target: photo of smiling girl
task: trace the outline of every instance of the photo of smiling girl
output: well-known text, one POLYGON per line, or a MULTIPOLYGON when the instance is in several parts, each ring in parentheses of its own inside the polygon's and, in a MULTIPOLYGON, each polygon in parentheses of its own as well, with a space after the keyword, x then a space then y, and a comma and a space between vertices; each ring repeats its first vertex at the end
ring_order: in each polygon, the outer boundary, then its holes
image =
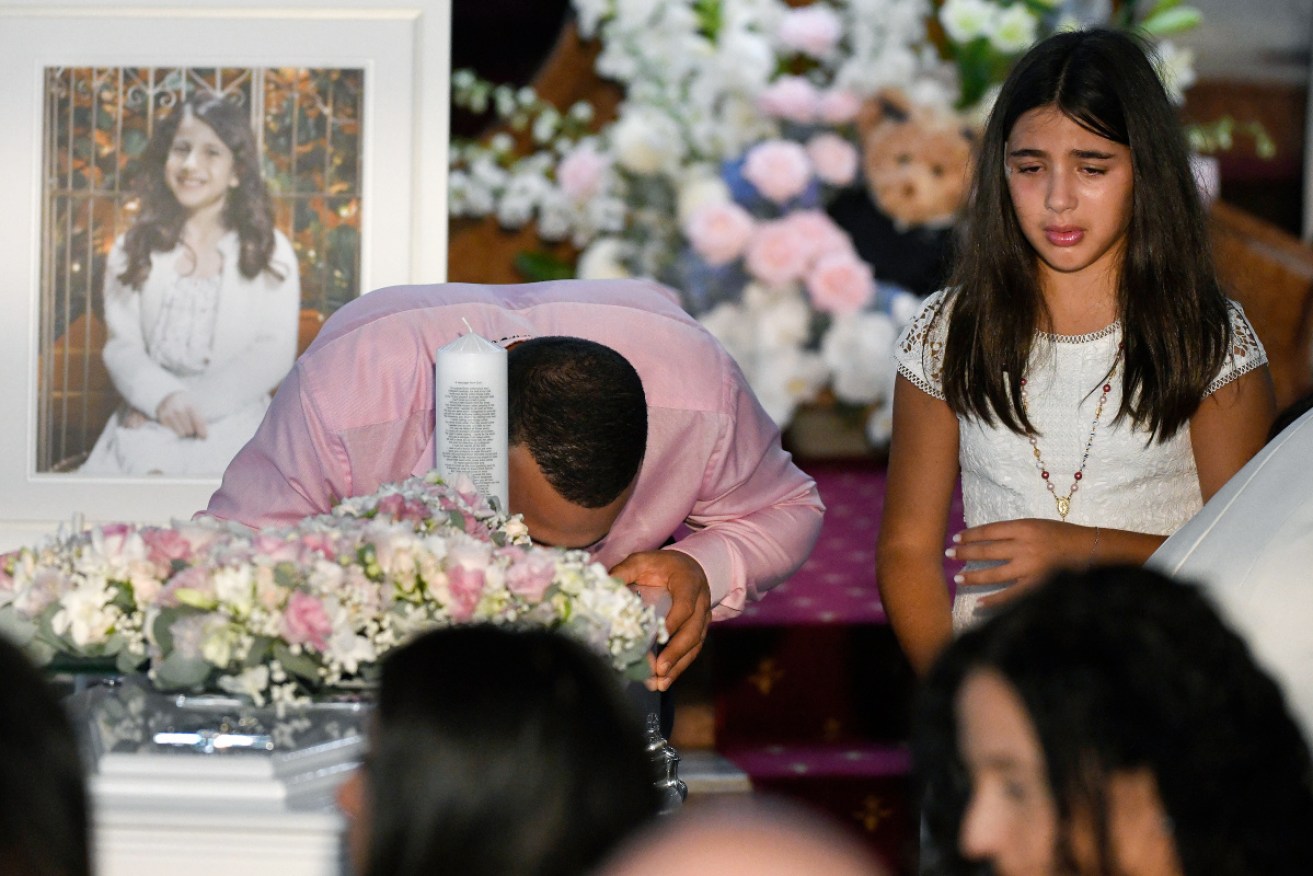
POLYGON ((107 336, 102 360, 122 400, 79 472, 91 474, 217 476, 258 427, 274 388, 290 368, 295 358, 300 291, 298 264, 290 242, 273 225, 273 209, 260 169, 260 156, 247 113, 235 103, 213 94, 201 94, 181 103, 158 124, 140 160, 135 184, 140 209, 133 225, 113 246, 106 266, 103 297, 107 336))
POLYGON ((1123 32, 1092 30, 1057 33, 1021 58, 1003 86, 981 140, 960 251, 949 288, 929 297, 894 349, 899 366, 887 487, 877 558, 877 581, 890 622, 913 666, 923 673, 951 636, 1059 568, 1111 562, 1141 563, 1261 447, 1275 408, 1264 350, 1240 307, 1226 298, 1214 273, 1205 214, 1191 172, 1181 123, 1143 47, 1123 32), (946 555, 966 563, 952 598, 943 570, 949 507, 960 474, 966 526, 946 555))

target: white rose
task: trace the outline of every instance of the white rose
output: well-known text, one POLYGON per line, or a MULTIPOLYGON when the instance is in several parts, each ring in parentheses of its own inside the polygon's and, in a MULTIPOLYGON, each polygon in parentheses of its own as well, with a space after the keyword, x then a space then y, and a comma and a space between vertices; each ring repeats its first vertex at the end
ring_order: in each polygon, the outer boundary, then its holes
POLYGON ((582 279, 625 279, 633 276, 624 264, 625 260, 632 252, 630 245, 623 241, 615 238, 598 238, 580 255, 576 268, 577 276, 582 279))
POLYGON ((814 398, 828 379, 828 370, 819 355, 795 347, 777 351, 761 359, 751 386, 766 411, 778 425, 783 426, 789 422, 798 403, 814 398))
POLYGON ((59 598, 60 608, 51 621, 53 631, 58 635, 67 636, 79 648, 102 643, 108 638, 110 629, 117 619, 118 613, 108 607, 110 595, 104 588, 86 586, 66 592, 59 598))
POLYGON ((949 38, 956 43, 963 44, 968 43, 980 36, 987 36, 991 28, 991 24, 997 11, 993 4, 985 0, 946 0, 939 12, 939 20, 949 38))
POLYGON ((232 609, 235 614, 243 616, 249 613, 254 603, 255 590, 251 567, 246 566, 235 568, 220 568, 213 571, 212 579, 216 597, 219 603, 232 609))
POLYGON ((613 150, 620 165, 636 174, 648 175, 675 169, 682 156, 682 136, 676 124, 668 117, 654 110, 644 107, 630 107, 611 128, 613 150))
POLYGON ((729 188, 722 178, 709 169, 704 168, 693 173, 680 182, 677 194, 677 215, 680 225, 686 224, 693 214, 703 207, 712 204, 727 202, 731 199, 729 188))
POLYGON ((821 350, 822 358, 833 373, 831 386, 837 397, 845 403, 866 404, 883 398, 892 382, 894 363, 891 354, 898 330, 892 320, 883 313, 865 312, 836 319, 822 341, 821 350))
POLYGON ((269 685, 269 669, 267 665, 259 664, 234 675, 224 675, 219 677, 218 686, 226 692, 236 695, 249 697, 256 706, 262 706, 265 701, 265 693, 269 685))
POLYGON ((996 51, 1006 55, 1018 53, 1030 46, 1037 37, 1039 20, 1023 4, 1017 3, 1001 11, 993 21, 989 34, 990 43, 996 51))

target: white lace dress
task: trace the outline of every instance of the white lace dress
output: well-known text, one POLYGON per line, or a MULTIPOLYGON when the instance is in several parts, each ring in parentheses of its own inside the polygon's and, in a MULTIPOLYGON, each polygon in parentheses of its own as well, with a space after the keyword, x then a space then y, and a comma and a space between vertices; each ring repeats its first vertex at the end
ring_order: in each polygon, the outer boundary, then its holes
MULTIPOLYGON (((1098 424, 1093 417, 1122 339, 1119 322, 1097 332, 1076 337, 1038 333, 1026 374, 1029 419, 1038 431, 1037 444, 1058 496, 1068 496, 1089 441, 1089 456, 1066 518, 1069 523, 1168 535, 1201 509, 1202 499, 1187 427, 1163 443, 1147 443, 1147 432, 1133 428, 1129 418, 1113 423, 1123 397, 1120 374, 1113 380, 1098 424)), ((1054 494, 1047 489, 1028 438, 995 424, 992 428, 974 419, 959 417, 959 454, 966 526, 1023 518, 1060 519, 1054 494)), ((941 291, 929 297, 894 349, 899 373, 928 394, 943 400, 941 380, 943 346, 947 335, 946 294, 941 291)), ((1267 362, 1265 352, 1238 304, 1232 303, 1233 348, 1229 357, 1205 395, 1267 362)), ((968 625, 979 618, 978 599, 1005 586, 961 588, 953 602, 954 629, 968 625)))

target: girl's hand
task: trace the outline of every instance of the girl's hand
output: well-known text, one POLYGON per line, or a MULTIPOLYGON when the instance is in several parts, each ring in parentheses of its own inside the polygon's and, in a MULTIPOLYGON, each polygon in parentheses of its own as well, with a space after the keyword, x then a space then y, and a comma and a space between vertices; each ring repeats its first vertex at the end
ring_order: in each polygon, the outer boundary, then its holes
POLYGON ((993 607, 1004 604, 1044 580, 1054 571, 1064 568, 1083 567, 1089 564, 1095 541, 1095 529, 1058 521, 1027 518, 982 525, 965 529, 954 538, 956 544, 946 552, 948 556, 966 562, 981 561, 997 563, 990 567, 963 572, 954 579, 961 586, 993 585, 1011 582, 1013 586, 981 600, 981 607, 993 607))
POLYGON ((134 408, 130 408, 121 415, 119 424, 121 428, 131 429, 135 429, 140 427, 150 420, 147 416, 140 411, 134 408))
POLYGON ((156 419, 180 437, 195 437, 204 440, 207 436, 207 429, 205 420, 186 391, 178 391, 166 397, 159 405, 156 412, 156 419))

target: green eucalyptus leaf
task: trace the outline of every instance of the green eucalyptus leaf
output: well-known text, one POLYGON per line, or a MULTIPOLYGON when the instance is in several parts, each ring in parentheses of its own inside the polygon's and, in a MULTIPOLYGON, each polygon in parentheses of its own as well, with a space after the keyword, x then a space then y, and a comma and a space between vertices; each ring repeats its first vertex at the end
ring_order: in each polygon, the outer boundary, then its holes
POLYGON ((1195 8, 1181 6, 1152 15, 1145 20, 1140 26, 1145 32, 1156 38, 1179 33, 1190 30, 1198 26, 1202 20, 1202 14, 1195 8))
POLYGON ((547 252, 537 251, 528 251, 515 254, 513 264, 517 272, 528 282, 533 282, 573 278, 575 274, 574 265, 547 252))
POLYGON ((212 668, 206 661, 198 657, 192 658, 182 656, 175 651, 154 665, 155 680, 158 686, 164 689, 189 689, 201 686, 209 676, 212 668))
POLYGON ((144 655, 132 653, 126 650, 119 651, 115 663, 117 671, 124 674, 130 674, 141 670, 148 658, 144 655))
POLYGON ((280 643, 274 643, 272 649, 274 658, 280 662, 286 671, 304 680, 314 683, 319 683, 319 663, 304 652, 294 654, 286 645, 280 643))

